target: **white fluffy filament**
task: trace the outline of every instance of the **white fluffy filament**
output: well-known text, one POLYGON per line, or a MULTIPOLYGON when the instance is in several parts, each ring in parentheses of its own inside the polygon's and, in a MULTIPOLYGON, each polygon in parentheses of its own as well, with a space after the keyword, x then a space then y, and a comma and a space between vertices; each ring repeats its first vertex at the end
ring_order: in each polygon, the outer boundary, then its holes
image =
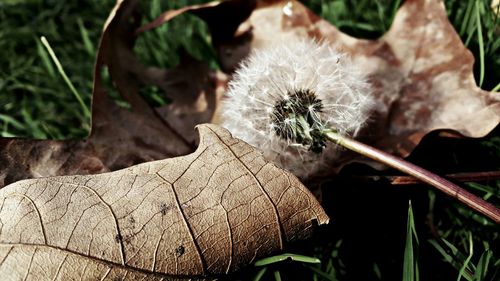
MULTIPOLYGON (((229 85, 228 96, 222 107, 223 126, 230 130, 233 135, 261 149, 265 157, 300 177, 305 177, 328 168, 337 156, 338 150, 335 144, 328 144, 321 154, 310 151, 309 147, 294 141, 292 137, 282 138, 276 132, 276 126, 283 126, 273 122, 274 107, 281 101, 289 100, 296 90, 306 90, 312 92, 321 103, 321 111, 310 108, 309 116, 317 122, 316 126, 332 129, 344 135, 354 136, 367 121, 373 104, 370 88, 360 67, 344 55, 339 53, 328 43, 318 43, 314 41, 296 41, 274 46, 253 52, 240 66, 229 85)), ((294 122, 285 118, 283 122, 294 122)))

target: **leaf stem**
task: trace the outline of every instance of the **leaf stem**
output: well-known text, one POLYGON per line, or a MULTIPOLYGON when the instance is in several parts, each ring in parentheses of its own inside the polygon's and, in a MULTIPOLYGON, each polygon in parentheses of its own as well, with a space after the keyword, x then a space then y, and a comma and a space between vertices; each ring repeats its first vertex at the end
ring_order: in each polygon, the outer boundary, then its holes
POLYGON ((433 173, 411 163, 370 146, 344 136, 330 130, 325 130, 324 133, 326 139, 355 152, 403 172, 416 178, 423 182, 435 187, 439 190, 463 203, 482 214, 491 219, 498 224, 500 223, 500 209, 476 196, 451 182, 433 173))

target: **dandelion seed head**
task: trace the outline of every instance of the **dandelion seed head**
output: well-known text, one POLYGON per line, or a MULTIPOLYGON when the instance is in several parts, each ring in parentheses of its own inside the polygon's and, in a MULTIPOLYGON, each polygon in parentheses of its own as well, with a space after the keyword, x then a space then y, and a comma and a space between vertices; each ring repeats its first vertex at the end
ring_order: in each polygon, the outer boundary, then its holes
POLYGON ((255 51, 242 63, 229 84, 226 101, 222 104, 223 126, 230 130, 233 135, 261 149, 265 157, 300 177, 306 177, 326 169, 338 158, 339 151, 335 144, 327 144, 314 136, 325 129, 333 129, 342 134, 354 137, 367 121, 373 104, 370 88, 360 67, 353 62, 346 56, 338 52, 330 44, 311 41, 296 41, 255 51))

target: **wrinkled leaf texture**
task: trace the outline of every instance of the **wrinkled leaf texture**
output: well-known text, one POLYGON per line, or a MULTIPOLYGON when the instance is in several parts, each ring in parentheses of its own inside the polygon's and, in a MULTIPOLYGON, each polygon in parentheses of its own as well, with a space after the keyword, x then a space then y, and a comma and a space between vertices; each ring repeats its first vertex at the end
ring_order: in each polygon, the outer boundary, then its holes
POLYGON ((179 278, 207 278, 232 272, 260 258, 282 249, 287 242, 308 237, 315 225, 327 223, 328 218, 312 194, 291 174, 264 160, 261 152, 240 140, 231 137, 228 131, 215 125, 199 125, 201 142, 196 151, 186 156, 144 163, 114 172, 90 175, 51 177, 19 181, 0 190, 0 277, 15 280, 72 280, 80 277, 84 280, 113 280, 117 278, 158 280, 175 280, 179 278))

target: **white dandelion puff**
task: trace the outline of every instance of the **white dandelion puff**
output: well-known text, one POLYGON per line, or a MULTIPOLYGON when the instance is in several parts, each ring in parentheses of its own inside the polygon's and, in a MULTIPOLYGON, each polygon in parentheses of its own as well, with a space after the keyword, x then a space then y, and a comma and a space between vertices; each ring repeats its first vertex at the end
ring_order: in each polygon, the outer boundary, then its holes
POLYGON ((359 67, 346 56, 338 52, 327 43, 319 43, 312 41, 300 41, 271 47, 254 52, 241 66, 229 84, 228 99, 222 104, 223 125, 237 137, 261 149, 264 153, 265 157, 300 177, 305 177, 328 167, 337 156, 336 146, 332 144, 325 146, 324 142, 315 140, 311 135, 325 128, 334 128, 338 132, 345 135, 354 136, 366 122, 373 104, 369 85, 359 67), (296 132, 301 126, 293 111, 298 111, 312 124, 305 132, 296 132), (316 153, 321 149, 323 153, 316 153))
POLYGON ((430 185, 460 201, 500 224, 500 209, 447 180, 404 160, 352 139, 366 122, 373 104, 369 88, 358 66, 327 44, 308 41, 301 41, 273 47, 255 52, 244 62, 230 83, 227 101, 222 106, 224 120, 223 125, 237 137, 261 149, 267 158, 300 177, 305 177, 326 168, 331 161, 335 159, 337 152, 336 145, 346 148, 406 173, 430 185))

